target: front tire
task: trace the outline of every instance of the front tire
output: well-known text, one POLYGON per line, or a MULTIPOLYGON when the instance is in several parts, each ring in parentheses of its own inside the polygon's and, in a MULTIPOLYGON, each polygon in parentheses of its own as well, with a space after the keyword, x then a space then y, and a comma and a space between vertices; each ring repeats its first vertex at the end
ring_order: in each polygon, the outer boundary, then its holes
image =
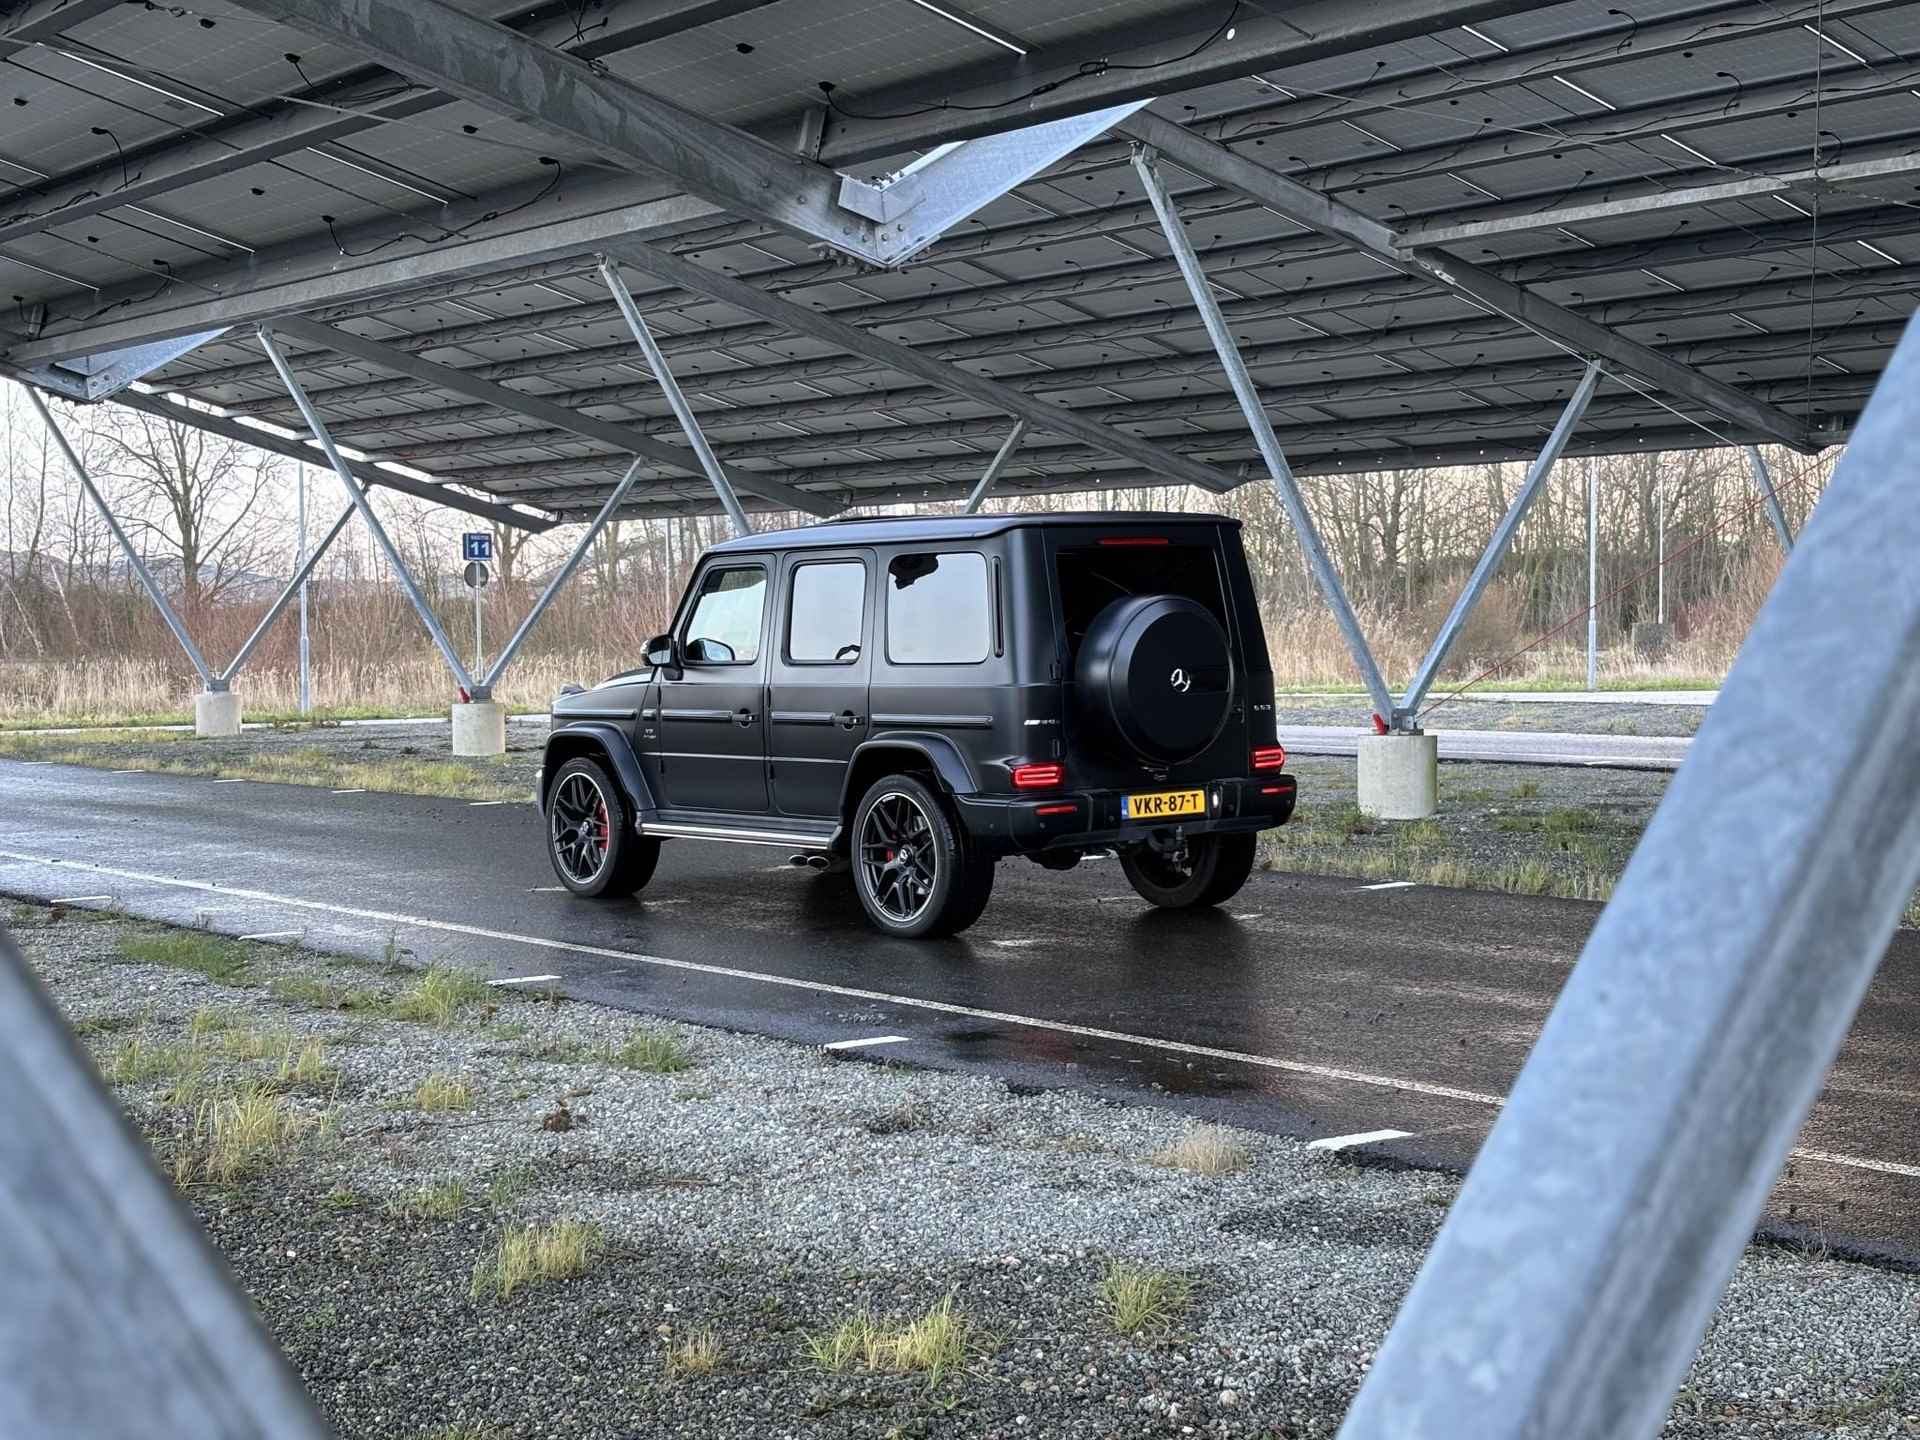
POLYGON ((884 933, 905 939, 952 935, 972 924, 984 909, 991 892, 994 870, 992 859, 976 854, 938 795, 928 785, 909 775, 888 775, 869 788, 856 810, 853 829, 852 865, 857 893, 870 922, 884 933))
POLYGON ((607 770, 594 759, 579 757, 568 761, 555 776, 547 806, 548 854, 557 877, 570 892, 588 898, 615 898, 633 895, 648 883, 657 865, 661 841, 636 834, 626 797, 607 770))
POLYGON ((1121 851, 1121 867, 1138 894, 1160 909, 1191 909, 1218 905, 1238 893, 1251 873, 1257 850, 1257 835, 1250 833, 1214 833, 1189 837, 1182 850, 1172 855, 1143 844, 1121 851))

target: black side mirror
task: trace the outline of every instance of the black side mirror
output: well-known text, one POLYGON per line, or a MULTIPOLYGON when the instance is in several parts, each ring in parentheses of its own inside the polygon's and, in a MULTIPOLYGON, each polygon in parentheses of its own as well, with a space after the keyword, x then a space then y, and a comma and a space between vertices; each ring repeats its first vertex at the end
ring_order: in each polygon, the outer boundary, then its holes
POLYGON ((664 672, 669 679, 678 679, 681 669, 676 645, 672 635, 668 633, 656 636, 647 643, 645 654, 646 663, 664 672))

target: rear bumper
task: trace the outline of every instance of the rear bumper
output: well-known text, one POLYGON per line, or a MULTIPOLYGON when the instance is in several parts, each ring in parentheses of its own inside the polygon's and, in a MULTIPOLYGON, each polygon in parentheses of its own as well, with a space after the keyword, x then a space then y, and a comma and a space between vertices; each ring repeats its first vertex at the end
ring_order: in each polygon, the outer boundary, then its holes
POLYGON ((1204 816, 1138 821, 1121 817, 1122 791, 1059 792, 1027 797, 954 797, 961 821, 973 841, 994 855, 1026 854, 1052 849, 1072 849, 1133 844, 1154 832, 1178 828, 1189 834, 1260 831, 1284 824, 1293 813, 1297 784, 1291 775, 1279 774, 1209 781, 1198 787, 1207 791, 1208 811, 1204 816))

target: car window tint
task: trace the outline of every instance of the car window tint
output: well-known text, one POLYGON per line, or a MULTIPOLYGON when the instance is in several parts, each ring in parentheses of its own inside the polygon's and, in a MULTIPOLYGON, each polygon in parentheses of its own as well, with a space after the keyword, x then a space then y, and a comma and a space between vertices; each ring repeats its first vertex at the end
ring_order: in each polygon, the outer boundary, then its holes
POLYGON ((890 564, 887 592, 887 645, 889 659, 896 663, 974 663, 986 659, 991 645, 991 599, 985 559, 978 553, 907 554, 895 557, 890 564))
POLYGON ((766 584, 765 570, 757 566, 708 571, 683 636, 683 651, 690 663, 749 663, 757 659, 766 584))
POLYGON ((797 662, 850 662, 857 658, 861 640, 866 566, 857 561, 809 563, 797 566, 792 573, 789 612, 788 659, 797 662))

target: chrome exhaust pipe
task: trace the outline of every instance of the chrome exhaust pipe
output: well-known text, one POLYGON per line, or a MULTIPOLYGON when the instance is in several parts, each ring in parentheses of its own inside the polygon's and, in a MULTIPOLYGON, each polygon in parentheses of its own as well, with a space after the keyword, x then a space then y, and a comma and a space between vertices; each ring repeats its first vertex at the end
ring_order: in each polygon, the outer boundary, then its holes
POLYGON ((788 856, 788 863, 796 867, 805 868, 820 874, 832 868, 833 861, 830 856, 819 852, 795 853, 788 856))

